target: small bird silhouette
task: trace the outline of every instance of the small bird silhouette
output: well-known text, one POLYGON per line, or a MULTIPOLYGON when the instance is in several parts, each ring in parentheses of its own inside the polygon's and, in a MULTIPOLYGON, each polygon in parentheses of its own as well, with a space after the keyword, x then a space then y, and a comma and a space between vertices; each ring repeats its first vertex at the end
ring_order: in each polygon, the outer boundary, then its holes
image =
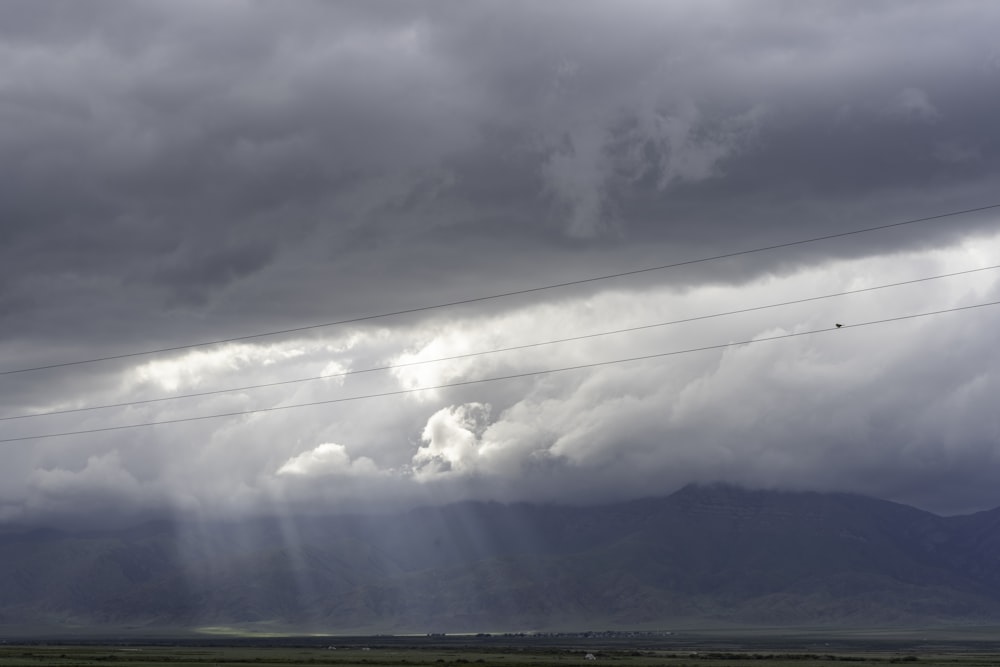
POLYGON ((838 328, 842 328, 843 325, 840 323, 836 323, 835 327, 836 326, 838 328))

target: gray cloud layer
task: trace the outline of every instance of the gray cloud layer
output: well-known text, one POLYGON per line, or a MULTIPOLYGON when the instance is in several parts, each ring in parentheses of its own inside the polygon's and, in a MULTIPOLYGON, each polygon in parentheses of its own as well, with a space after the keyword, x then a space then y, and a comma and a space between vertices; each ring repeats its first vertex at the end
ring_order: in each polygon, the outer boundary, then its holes
MULTIPOLYGON (((79 2, 51 0, 0 4, 0 366, 15 368, 365 315, 766 245, 993 203, 1000 166, 1000 52, 994 44, 1000 9, 989 2, 895 3, 429 2, 425 3, 79 2)), ((954 510, 1000 503, 989 479, 998 471, 998 428, 987 398, 996 382, 988 314, 881 338, 860 333, 851 352, 795 343, 660 364, 533 381, 306 413, 6 445, 0 514, 16 519, 119 507, 129 497, 138 511, 263 509, 264 497, 302 505, 484 495, 574 500, 670 490, 688 481, 723 478, 763 485, 858 490, 954 510)), ((995 214, 982 215, 692 267, 635 281, 503 302, 203 353, 5 376, 0 388, 9 413, 320 373, 331 364, 355 368, 434 350, 468 349, 622 323, 666 319, 712 288, 725 292, 705 302, 724 309, 750 300, 777 301, 803 284, 828 289, 995 262, 995 214)), ((54 419, 4 423, 4 437, 322 399, 338 386, 303 388, 54 419)), ((544 361, 571 363, 599 352, 582 346, 546 356, 450 365, 445 377, 463 379, 544 361)), ((826 322, 804 311, 790 318, 693 331, 689 340, 729 340, 826 322)), ((906 302, 919 311, 996 295, 983 281, 918 298, 888 297, 873 314, 906 302)), ((351 378, 345 391, 413 386, 402 371, 386 380, 351 378)), ((668 339, 636 340, 602 351, 661 350, 668 339)))

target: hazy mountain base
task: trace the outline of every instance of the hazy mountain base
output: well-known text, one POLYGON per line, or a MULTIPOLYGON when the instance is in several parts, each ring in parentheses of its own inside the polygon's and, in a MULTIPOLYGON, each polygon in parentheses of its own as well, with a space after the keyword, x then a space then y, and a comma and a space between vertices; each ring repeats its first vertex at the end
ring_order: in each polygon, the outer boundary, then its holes
POLYGON ((383 516, 259 520, 237 524, 192 525, 156 523, 124 531, 78 534, 53 531, 6 532, 0 539, 0 621, 9 632, 18 628, 92 628, 129 626, 187 628, 218 626, 343 633, 562 630, 586 628, 663 628, 697 623, 782 625, 921 625, 945 623, 988 623, 1000 619, 1000 509, 963 517, 941 517, 898 504, 850 495, 748 491, 722 486, 688 488, 669 497, 587 508, 467 503, 383 516))

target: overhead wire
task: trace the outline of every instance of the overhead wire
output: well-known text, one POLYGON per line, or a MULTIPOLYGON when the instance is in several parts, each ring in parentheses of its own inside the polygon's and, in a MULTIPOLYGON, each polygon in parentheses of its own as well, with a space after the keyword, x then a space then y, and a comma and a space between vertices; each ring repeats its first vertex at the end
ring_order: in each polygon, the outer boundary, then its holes
POLYGON ((374 367, 308 377, 276 381, 251 385, 122 402, 0 417, 0 422, 85 412, 105 409, 128 407, 161 402, 259 389, 349 376, 474 357, 596 338, 752 312, 886 289, 986 271, 1000 269, 1000 265, 988 266, 845 291, 685 318, 581 335, 428 359, 397 363, 374 367))
POLYGON ((522 289, 382 313, 251 334, 125 353, 34 366, 16 369, 0 370, 0 376, 31 372, 163 353, 253 339, 307 331, 450 307, 477 303, 519 295, 527 294, 681 267, 796 246, 921 223, 937 221, 957 216, 1000 208, 1000 203, 988 205, 897 222, 759 247, 677 262, 522 289))
POLYGON ((267 413, 300 408, 349 402, 494 382, 547 375, 686 354, 748 345, 763 342, 786 339, 863 327, 999 305, 1000 300, 983 303, 856 323, 840 324, 830 327, 800 332, 795 332, 726 343, 598 362, 594 362, 558 368, 523 372, 493 377, 444 383, 430 386, 417 387, 300 403, 237 411, 96 428, 5 438, 0 439, 1 443, 46 439, 125 430, 164 425, 267 413))

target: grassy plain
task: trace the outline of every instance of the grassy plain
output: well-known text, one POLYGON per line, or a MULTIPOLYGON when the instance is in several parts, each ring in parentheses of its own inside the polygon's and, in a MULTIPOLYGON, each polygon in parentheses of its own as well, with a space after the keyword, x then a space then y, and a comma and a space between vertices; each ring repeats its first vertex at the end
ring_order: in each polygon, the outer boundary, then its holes
POLYGON ((0 646, 0 667, 106 667, 110 665, 172 667, 224 665, 230 667, 327 665, 345 667, 568 667, 609 663, 617 667, 720 667, 724 666, 793 667, 807 665, 811 667, 862 665, 876 666, 898 664, 928 667, 980 667, 1000 665, 1000 654, 965 649, 931 653, 910 653, 881 649, 831 653, 788 650, 682 650, 601 648, 581 642, 580 647, 544 646, 438 646, 410 647, 352 644, 338 646, 335 642, 325 646, 309 646, 248 644, 222 645, 78 645, 51 643, 0 646), (595 656, 595 660, 586 659, 588 652, 595 656))

